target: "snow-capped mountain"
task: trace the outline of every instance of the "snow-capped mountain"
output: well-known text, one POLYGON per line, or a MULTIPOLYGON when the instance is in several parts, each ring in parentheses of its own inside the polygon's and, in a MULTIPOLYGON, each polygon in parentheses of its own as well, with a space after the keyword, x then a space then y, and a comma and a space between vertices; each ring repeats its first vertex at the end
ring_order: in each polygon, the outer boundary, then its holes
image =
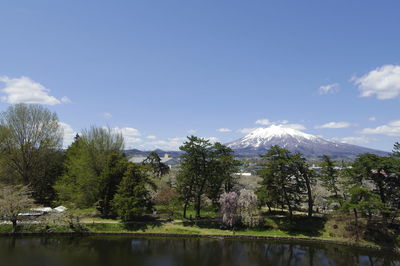
POLYGON ((247 135, 240 139, 226 144, 234 150, 236 155, 241 156, 254 156, 266 153, 271 146, 276 145, 287 149, 293 152, 300 152, 307 157, 320 157, 325 154, 335 158, 353 158, 359 154, 364 153, 371 153, 379 155, 387 155, 387 152, 372 149, 343 143, 334 141, 330 141, 320 137, 312 135, 281 125, 273 125, 266 128, 258 128, 251 132, 247 135))

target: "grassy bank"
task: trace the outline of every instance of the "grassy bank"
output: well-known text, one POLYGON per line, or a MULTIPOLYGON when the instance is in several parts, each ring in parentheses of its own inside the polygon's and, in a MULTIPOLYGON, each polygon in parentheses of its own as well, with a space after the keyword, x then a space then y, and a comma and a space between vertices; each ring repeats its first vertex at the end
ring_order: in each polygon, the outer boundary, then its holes
MULTIPOLYGON (((162 220, 157 220, 150 222, 120 223, 119 221, 96 218, 87 218, 82 220, 80 225, 73 227, 65 225, 61 226, 43 225, 24 225, 19 227, 19 233, 74 233, 78 232, 95 233, 119 233, 158 234, 172 235, 176 234, 183 235, 200 236, 204 235, 209 236, 242 236, 269 237, 318 240, 328 241, 337 241, 345 243, 356 243, 356 242, 350 239, 330 236, 330 232, 323 229, 320 225, 322 218, 315 217, 306 222, 302 219, 286 224, 280 219, 270 219, 268 228, 258 229, 238 229, 234 230, 222 229, 215 223, 208 221, 200 221, 196 222, 179 220, 170 221, 162 220)), ((0 233, 8 233, 12 232, 12 225, 0 225, 0 233)), ((357 243, 370 246, 376 246, 374 243, 362 240, 357 243)))

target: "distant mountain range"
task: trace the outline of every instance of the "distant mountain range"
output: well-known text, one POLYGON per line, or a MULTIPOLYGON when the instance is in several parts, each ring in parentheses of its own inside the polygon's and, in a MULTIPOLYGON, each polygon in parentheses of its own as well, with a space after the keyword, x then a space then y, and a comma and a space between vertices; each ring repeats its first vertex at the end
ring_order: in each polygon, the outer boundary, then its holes
POLYGON ((267 152, 271 146, 276 145, 287 149, 292 152, 299 152, 308 158, 318 158, 325 154, 330 156, 333 158, 339 158, 354 159, 358 154, 365 153, 370 153, 385 156, 389 153, 387 152, 344 143, 327 140, 323 138, 305 133, 298 130, 277 125, 273 125, 267 128, 259 128, 254 130, 244 137, 232 142, 225 144, 235 151, 236 156, 249 157, 253 157, 267 152))
POLYGON ((154 151, 155 152, 161 157, 164 157, 165 154, 169 154, 170 155, 174 158, 181 157, 179 156, 183 153, 180 151, 166 151, 159 149, 158 149, 151 151, 144 151, 136 149, 128 149, 130 150, 125 150, 124 152, 126 156, 143 156, 147 157, 150 153, 154 151))
MULTIPOLYGON (((329 140, 280 125, 273 125, 266 128, 258 128, 242 138, 225 144, 232 149, 237 157, 256 157, 267 152, 271 146, 276 145, 287 149, 292 152, 299 152, 308 158, 319 158, 323 155, 328 155, 333 158, 354 159, 358 154, 369 153, 385 156, 389 154, 387 152, 368 148, 329 140)), ((124 151, 127 156, 148 156, 152 151, 143 151, 134 149, 124 151)), ((158 149, 154 152, 157 152, 161 158, 166 154, 170 154, 174 158, 178 157, 183 153, 180 151, 165 151, 158 149)))

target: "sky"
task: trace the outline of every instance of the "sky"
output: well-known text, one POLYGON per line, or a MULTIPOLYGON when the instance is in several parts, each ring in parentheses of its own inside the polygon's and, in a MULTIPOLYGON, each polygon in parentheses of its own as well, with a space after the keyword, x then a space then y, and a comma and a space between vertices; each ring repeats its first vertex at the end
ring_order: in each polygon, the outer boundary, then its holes
POLYGON ((394 142, 400 141, 400 1, 339 0, 275 1, 257 0, 247 1, 231 0, 227 1, 157 0, 130 1, 68 0, 2 0, 0 4, 0 111, 6 110, 12 103, 29 103, 42 104, 57 113, 65 135, 64 142, 67 147, 75 134, 91 126, 108 126, 125 136, 126 148, 176 150, 188 135, 195 135, 224 143, 240 138, 254 128, 280 124, 329 139, 387 151, 392 149, 394 142))

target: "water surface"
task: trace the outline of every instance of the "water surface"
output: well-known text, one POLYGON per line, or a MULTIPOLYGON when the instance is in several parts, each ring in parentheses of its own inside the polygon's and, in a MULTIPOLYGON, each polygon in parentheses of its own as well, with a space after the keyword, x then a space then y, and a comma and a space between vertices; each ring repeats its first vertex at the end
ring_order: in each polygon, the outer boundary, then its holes
POLYGON ((172 265, 188 265, 192 266, 207 265, 224 265, 228 266, 243 265, 364 265, 400 265, 400 258, 390 253, 328 244, 310 244, 260 240, 217 239, 199 238, 146 238, 126 236, 89 236, 87 237, 20 237, 14 238, 0 237, 0 265, 9 266, 65 266, 69 265, 73 266, 112 265, 118 266, 131 265, 167 266, 172 265))

